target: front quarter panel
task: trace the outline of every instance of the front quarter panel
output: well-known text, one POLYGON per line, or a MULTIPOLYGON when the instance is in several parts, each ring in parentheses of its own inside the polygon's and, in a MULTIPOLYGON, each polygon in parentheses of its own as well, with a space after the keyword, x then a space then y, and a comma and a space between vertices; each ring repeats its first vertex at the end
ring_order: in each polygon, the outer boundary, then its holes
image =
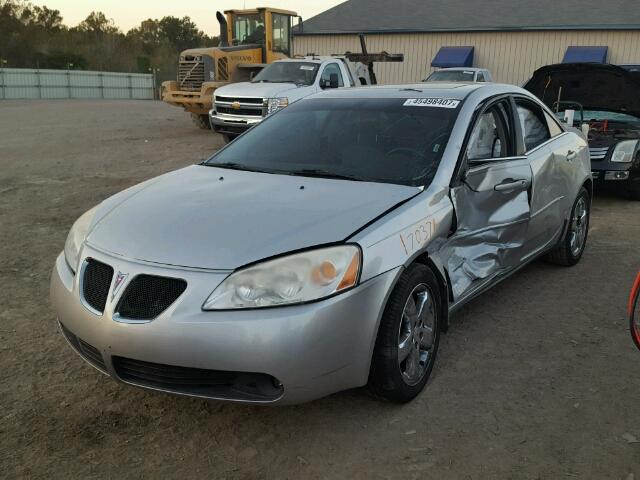
POLYGON ((447 194, 447 188, 434 187, 423 192, 354 235, 348 240, 357 242, 363 249, 363 265, 361 281, 364 282, 392 269, 410 264, 415 258, 424 253, 437 252, 446 239, 450 228, 453 215, 453 206, 447 194))

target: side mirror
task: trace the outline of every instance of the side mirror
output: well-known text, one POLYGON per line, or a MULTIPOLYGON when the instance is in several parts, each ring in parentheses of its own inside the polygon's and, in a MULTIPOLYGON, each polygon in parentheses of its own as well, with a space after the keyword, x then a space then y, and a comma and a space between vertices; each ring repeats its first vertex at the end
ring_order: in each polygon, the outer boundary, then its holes
POLYGON ((330 76, 329 84, 329 88, 338 88, 339 86, 339 78, 337 73, 331 73, 330 76))
POLYGON ((250 72, 249 78, 251 82, 254 78, 256 73, 252 71, 253 72, 250 72))

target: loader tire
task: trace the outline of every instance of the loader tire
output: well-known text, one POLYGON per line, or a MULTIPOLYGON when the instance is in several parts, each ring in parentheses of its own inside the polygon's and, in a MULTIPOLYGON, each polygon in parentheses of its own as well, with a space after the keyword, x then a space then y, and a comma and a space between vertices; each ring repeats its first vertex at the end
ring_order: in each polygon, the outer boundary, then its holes
POLYGON ((209 116, 207 115, 203 115, 191 114, 191 116, 193 123, 201 129, 206 130, 207 130, 211 129, 211 125, 210 123, 209 116))

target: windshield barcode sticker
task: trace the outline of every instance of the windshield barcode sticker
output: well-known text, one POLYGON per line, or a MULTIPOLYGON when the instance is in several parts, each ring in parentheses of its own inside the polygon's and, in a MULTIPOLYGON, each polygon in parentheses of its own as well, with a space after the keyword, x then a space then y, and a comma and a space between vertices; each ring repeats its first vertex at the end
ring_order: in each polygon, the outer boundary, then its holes
POLYGON ((446 108, 453 109, 457 108, 460 103, 460 100, 443 98, 415 98, 411 99, 407 99, 404 104, 404 106, 434 107, 439 108, 446 108))

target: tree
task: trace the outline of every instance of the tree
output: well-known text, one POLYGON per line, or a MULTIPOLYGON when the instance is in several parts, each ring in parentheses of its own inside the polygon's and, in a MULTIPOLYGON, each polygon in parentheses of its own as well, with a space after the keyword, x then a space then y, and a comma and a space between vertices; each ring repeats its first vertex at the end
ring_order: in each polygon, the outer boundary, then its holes
POLYGON ((108 19, 104 13, 93 11, 85 20, 78 25, 77 30, 84 33, 105 34, 115 34, 119 33, 119 30, 112 19, 108 19))

